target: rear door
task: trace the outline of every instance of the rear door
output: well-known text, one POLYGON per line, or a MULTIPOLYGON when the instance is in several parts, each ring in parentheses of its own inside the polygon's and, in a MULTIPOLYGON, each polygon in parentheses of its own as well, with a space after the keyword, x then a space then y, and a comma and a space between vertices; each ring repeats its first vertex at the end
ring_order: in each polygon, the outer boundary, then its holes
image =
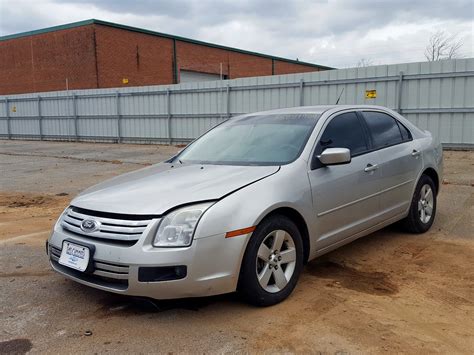
POLYGON ((361 112, 370 134, 372 148, 379 152, 380 159, 381 187, 382 191, 381 196, 381 209, 385 220, 394 217, 406 211, 410 205, 416 179, 422 167, 422 160, 421 153, 409 130, 395 118, 386 113, 378 111, 364 111, 361 112))
POLYGON ((380 171, 378 167, 380 163, 377 150, 370 152, 369 139, 362 120, 355 112, 346 112, 331 117, 324 128, 314 152, 309 177, 311 186, 314 212, 316 218, 318 235, 317 249, 324 248, 340 241, 377 223, 379 211, 380 171), (326 166, 322 165, 317 157, 325 149, 330 147, 335 148, 347 148, 351 150, 352 159, 350 163, 342 165, 326 166))

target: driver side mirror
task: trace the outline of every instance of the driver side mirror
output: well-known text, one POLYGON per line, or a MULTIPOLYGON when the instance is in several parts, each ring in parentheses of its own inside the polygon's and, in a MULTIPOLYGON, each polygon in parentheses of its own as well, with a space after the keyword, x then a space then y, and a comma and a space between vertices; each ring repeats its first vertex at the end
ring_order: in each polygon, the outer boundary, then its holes
POLYGON ((351 153, 349 149, 345 148, 327 148, 317 157, 321 162, 322 164, 327 165, 334 165, 347 164, 351 162, 351 153))

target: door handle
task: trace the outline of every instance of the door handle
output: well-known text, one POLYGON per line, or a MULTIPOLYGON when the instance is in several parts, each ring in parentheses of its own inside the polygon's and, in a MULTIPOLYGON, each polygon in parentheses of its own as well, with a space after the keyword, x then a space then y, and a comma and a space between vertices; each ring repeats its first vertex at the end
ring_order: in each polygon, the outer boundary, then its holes
POLYGON ((411 154, 413 157, 417 157, 422 154, 421 153, 421 152, 415 149, 414 149, 411 154))
POLYGON ((364 170, 366 172, 370 172, 374 171, 378 169, 378 165, 376 164, 371 164, 369 163, 364 170))

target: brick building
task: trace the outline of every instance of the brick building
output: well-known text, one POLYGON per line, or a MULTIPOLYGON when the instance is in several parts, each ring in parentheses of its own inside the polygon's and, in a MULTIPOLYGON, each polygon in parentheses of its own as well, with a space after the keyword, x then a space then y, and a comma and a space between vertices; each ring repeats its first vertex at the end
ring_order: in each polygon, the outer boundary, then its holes
POLYGON ((226 79, 254 76, 273 75, 324 70, 332 68, 218 45, 93 19, 29 32, 0 37, 0 95, 72 89, 83 89, 168 84, 191 81, 218 80, 221 74, 226 79))

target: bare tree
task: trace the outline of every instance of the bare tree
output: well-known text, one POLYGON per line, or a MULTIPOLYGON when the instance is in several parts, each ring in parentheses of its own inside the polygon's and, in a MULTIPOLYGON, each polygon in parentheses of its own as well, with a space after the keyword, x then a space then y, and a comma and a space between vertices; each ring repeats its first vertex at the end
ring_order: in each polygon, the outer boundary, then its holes
POLYGON ((356 67, 360 68, 362 67, 366 67, 374 65, 373 61, 371 59, 367 58, 361 58, 357 63, 356 67))
POLYGON ((463 45, 463 41, 457 38, 457 35, 449 35, 444 31, 440 30, 432 34, 430 38, 429 42, 425 49, 425 56, 428 61, 435 61, 447 59, 460 58, 461 54, 458 52, 463 45))

